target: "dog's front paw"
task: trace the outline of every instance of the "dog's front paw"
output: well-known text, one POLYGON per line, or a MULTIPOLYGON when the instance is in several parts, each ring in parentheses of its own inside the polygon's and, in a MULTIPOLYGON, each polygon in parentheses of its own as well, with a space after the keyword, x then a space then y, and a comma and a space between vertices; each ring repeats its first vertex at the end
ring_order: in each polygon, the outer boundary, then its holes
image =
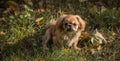
POLYGON ((78 47, 74 47, 74 50, 79 51, 82 49, 78 47))

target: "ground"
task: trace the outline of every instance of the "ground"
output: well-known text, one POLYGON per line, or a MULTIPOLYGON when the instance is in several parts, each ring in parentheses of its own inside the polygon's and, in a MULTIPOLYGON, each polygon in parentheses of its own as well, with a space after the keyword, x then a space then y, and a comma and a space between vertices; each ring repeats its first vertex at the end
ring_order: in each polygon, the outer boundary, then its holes
MULTIPOLYGON (((3 61, 119 61, 120 59, 120 27, 120 5, 118 0, 103 1, 103 0, 96 1, 92 0, 86 1, 88 0, 74 0, 76 1, 70 0, 58 0, 60 1, 54 0, 39 0, 41 1, 35 0, 25 0, 17 1, 15 0, 7 1, 1 0, 3 1, 0 1, 1 8, 0 9, 1 13, 0 14, 0 59, 3 61), (50 50, 43 50, 41 46, 42 39, 41 41, 41 39, 44 34, 46 29, 45 26, 51 19, 56 19, 61 15, 63 14, 74 14, 79 15, 85 20, 87 25, 85 31, 91 34, 92 34, 95 29, 99 29, 97 30, 104 36, 107 41, 108 42, 103 45, 102 44, 102 49, 99 51, 93 50, 92 47, 95 47, 92 44, 84 46, 82 50, 80 51, 75 51, 71 48, 67 48, 65 47, 61 48, 57 48, 53 46, 50 50)), ((81 44, 88 44, 88 42, 81 42, 81 44)), ((91 40, 88 37, 87 41, 91 40)))

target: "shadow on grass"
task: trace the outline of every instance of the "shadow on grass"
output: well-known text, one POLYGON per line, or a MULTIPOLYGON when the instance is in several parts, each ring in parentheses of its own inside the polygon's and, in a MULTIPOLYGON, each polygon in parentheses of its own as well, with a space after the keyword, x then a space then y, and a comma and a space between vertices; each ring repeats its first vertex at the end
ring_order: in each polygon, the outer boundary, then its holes
POLYGON ((4 61, 5 60, 15 59, 14 58, 15 56, 19 56, 22 60, 23 59, 31 60, 26 57, 30 57, 29 58, 36 56, 37 55, 41 55, 43 51, 42 52, 41 44, 42 40, 42 36, 44 32, 45 31, 39 31, 37 32, 32 36, 26 37, 23 38, 23 39, 18 42, 14 44, 7 44, 1 49, 0 54, 0 59, 4 61))

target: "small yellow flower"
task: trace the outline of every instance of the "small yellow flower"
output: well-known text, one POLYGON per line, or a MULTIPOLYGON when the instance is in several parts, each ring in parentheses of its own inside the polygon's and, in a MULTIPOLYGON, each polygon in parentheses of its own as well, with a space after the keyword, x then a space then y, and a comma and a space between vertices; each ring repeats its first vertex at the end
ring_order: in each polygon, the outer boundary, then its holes
POLYGON ((83 37, 81 34, 80 39, 84 38, 84 35, 83 37))
POLYGON ((68 49, 64 48, 63 51, 64 53, 68 53, 68 49))

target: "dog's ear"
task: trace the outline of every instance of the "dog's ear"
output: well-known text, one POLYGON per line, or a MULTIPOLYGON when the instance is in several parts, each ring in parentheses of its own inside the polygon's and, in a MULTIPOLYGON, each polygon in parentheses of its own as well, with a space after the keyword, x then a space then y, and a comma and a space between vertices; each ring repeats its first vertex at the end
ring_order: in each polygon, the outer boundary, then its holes
POLYGON ((57 28, 62 28, 64 19, 65 19, 67 15, 65 14, 64 14, 60 16, 61 17, 57 19, 57 26, 56 24, 57 28))
POLYGON ((80 25, 79 28, 82 30, 80 31, 84 31, 86 26, 86 24, 84 20, 78 15, 76 15, 76 17, 80 25))

